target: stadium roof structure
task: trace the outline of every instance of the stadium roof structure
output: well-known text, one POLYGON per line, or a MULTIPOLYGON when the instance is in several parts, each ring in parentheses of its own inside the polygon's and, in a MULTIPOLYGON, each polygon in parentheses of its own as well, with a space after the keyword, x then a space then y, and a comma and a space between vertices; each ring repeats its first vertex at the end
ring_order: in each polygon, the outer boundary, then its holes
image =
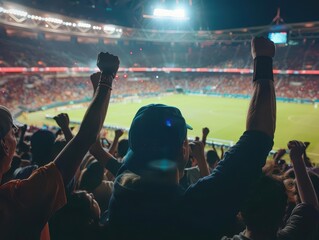
POLYGON ((0 24, 8 34, 12 33, 18 35, 29 34, 44 34, 44 39, 52 39, 55 34, 57 40, 64 37, 80 37, 85 39, 89 42, 104 41, 115 41, 119 40, 132 41, 167 42, 174 43, 199 43, 208 45, 218 43, 249 42, 253 36, 263 35, 269 32, 287 32, 289 40, 301 40, 305 38, 319 38, 319 22, 312 22, 262 26, 256 27, 209 31, 189 31, 167 30, 141 29, 124 27, 96 22, 83 20, 61 15, 33 9, 21 5, 4 2, 0 9, 0 24))

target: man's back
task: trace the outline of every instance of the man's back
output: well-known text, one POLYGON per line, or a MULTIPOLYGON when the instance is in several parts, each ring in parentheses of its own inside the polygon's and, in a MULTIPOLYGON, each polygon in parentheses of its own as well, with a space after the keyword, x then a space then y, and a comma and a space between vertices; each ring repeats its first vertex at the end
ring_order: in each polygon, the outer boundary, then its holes
POLYGON ((260 176, 262 167, 269 152, 273 144, 272 139, 262 132, 250 131, 245 133, 237 144, 226 153, 224 158, 213 173, 192 185, 184 192, 178 186, 157 185, 141 186, 139 176, 134 174, 134 178, 129 181, 123 181, 123 177, 126 177, 133 173, 120 175, 116 181, 109 209, 109 223, 116 233, 123 237, 119 239, 128 239, 123 236, 123 232, 130 233, 128 236, 138 239, 142 236, 154 237, 155 236, 176 236, 186 238, 210 239, 222 236, 234 219, 239 209, 239 206, 253 182, 260 176))
POLYGON ((116 239, 166 239, 175 235, 178 233, 177 228, 178 222, 176 217, 180 216, 178 204, 180 204, 182 196, 182 190, 176 185, 171 185, 151 184, 146 183, 134 174, 128 171, 117 177, 114 186, 113 194, 109 206, 109 220, 110 228, 116 239))

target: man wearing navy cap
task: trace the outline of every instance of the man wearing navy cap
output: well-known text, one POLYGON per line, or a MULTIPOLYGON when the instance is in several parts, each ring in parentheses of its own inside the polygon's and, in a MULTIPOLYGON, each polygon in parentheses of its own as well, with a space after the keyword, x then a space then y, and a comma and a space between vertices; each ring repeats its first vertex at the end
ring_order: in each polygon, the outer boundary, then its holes
POLYGON ((185 165, 188 160, 188 152, 187 129, 192 129, 192 127, 186 124, 185 120, 178 108, 161 104, 150 104, 139 109, 134 118, 129 131, 129 151, 125 158, 124 169, 126 168, 136 173, 147 171, 149 168, 153 160, 168 159, 179 159, 176 161, 179 178, 181 178, 183 174, 185 165))
POLYGON ((273 42, 261 37, 253 39, 251 50, 254 61, 254 71, 253 82, 254 90, 247 116, 246 129, 238 142, 225 155, 211 175, 204 177, 184 191, 178 186, 179 180, 183 175, 184 168, 189 155, 187 136, 187 131, 190 127, 186 123, 181 113, 177 108, 158 104, 142 107, 133 119, 129 133, 129 151, 115 181, 113 194, 109 206, 109 223, 114 239, 218 239, 223 235, 227 234, 227 229, 233 222, 239 210, 241 203, 261 174, 261 170, 272 147, 275 128, 276 116, 275 90, 273 81, 272 60, 275 54, 275 47, 273 42))

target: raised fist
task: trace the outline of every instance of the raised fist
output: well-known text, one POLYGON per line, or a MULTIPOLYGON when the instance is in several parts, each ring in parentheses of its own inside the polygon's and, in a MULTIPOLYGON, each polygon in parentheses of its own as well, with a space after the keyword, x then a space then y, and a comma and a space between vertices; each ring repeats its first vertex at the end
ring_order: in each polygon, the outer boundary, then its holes
POLYGON ((115 135, 118 139, 119 138, 124 134, 124 130, 122 129, 116 129, 115 131, 115 135))
POLYGON ((62 129, 65 129, 69 127, 69 117, 67 113, 62 113, 52 118, 56 121, 56 122, 58 126, 62 129))
POLYGON ((202 129, 202 133, 205 137, 206 136, 208 135, 210 131, 209 128, 206 127, 202 129))
POLYGON ((259 56, 274 57, 275 55, 275 47, 274 43, 270 40, 263 37, 254 37, 251 42, 251 52, 253 59, 254 59, 259 56))
POLYGON ((28 127, 25 123, 24 125, 20 127, 22 133, 25 133, 27 131, 27 127, 28 127))
POLYGON ((299 141, 293 140, 294 141, 290 141, 287 145, 290 150, 290 157, 292 161, 302 159, 302 154, 303 156, 306 147, 305 147, 304 143, 299 141))
POLYGON ((97 73, 93 73, 90 77, 90 78, 94 91, 95 92, 98 86, 99 81, 101 77, 101 72, 95 72, 97 73))
POLYGON ((111 74, 113 78, 114 78, 118 70, 120 62, 118 58, 118 57, 108 53, 109 52, 105 53, 102 52, 98 54, 97 65, 101 72, 104 72, 108 74, 111 74))

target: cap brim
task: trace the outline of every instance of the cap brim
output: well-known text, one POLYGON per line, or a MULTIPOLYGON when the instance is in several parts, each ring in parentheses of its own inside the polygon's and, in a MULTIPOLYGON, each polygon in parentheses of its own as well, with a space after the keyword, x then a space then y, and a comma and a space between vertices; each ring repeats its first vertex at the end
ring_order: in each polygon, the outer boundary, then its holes
POLYGON ((145 161, 143 164, 143 159, 139 158, 140 159, 136 159, 137 157, 135 153, 129 148, 126 155, 125 155, 123 164, 121 168, 119 170, 117 174, 117 176, 121 174, 125 171, 128 170, 135 173, 136 174, 140 174, 140 171, 145 168, 145 161))
POLYGON ((128 170, 140 176, 143 176, 150 173, 150 171, 158 170, 163 171, 168 171, 174 169, 176 169, 176 163, 166 158, 154 159, 150 160, 148 156, 142 155, 137 155, 130 149, 129 149, 124 159, 124 163, 117 173, 117 176, 128 170))
POLYGON ((186 128, 190 130, 194 130, 193 129, 190 125, 186 123, 186 128))

